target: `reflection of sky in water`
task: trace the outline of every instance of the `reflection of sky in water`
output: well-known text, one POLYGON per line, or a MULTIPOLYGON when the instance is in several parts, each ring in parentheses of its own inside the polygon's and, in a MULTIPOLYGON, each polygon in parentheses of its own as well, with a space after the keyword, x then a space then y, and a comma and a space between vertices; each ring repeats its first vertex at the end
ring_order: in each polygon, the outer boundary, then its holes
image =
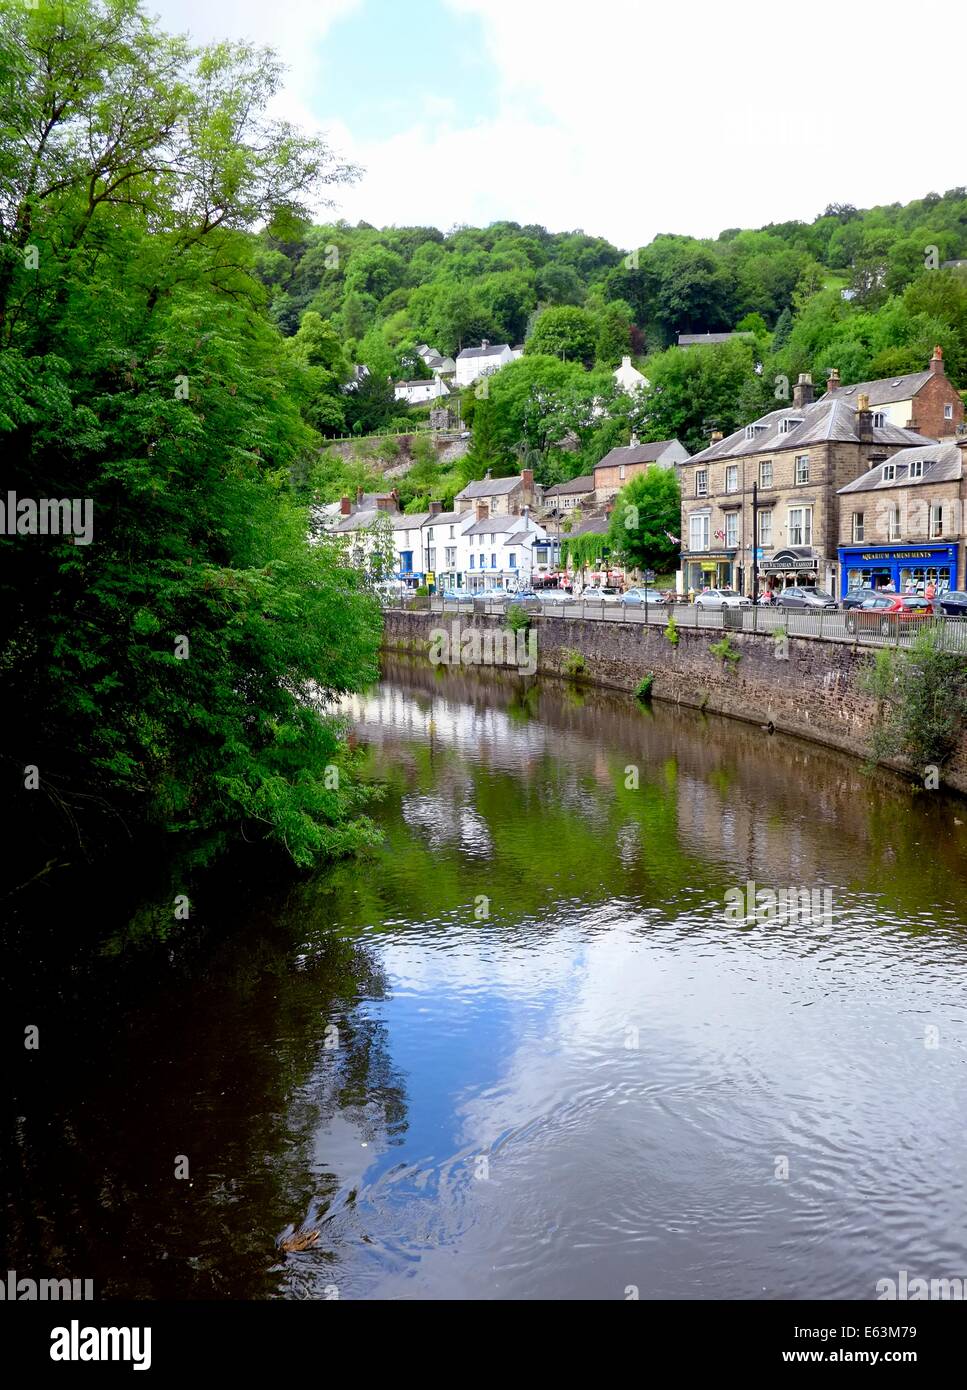
POLYGON ((406 1126, 360 1155, 338 1125, 317 1138, 317 1157, 356 1191, 350 1211, 333 1209, 331 1241, 347 1296, 620 1298, 630 1282, 646 1297, 871 1297, 876 1280, 901 1267, 954 1275, 967 1263, 959 1137, 967 1092, 963 882, 919 855, 918 836, 939 841, 911 794, 869 782, 855 765, 780 740, 756 742, 743 730, 660 711, 651 722, 589 709, 575 713, 545 700, 541 720, 523 720, 444 691, 415 701, 389 685, 353 709, 362 737, 395 767, 415 741, 432 752, 437 789, 403 790, 397 813, 426 873, 455 873, 455 901, 422 917, 398 908, 414 866, 397 862, 405 847, 377 860, 383 912, 362 929, 391 982, 388 999, 363 1006, 385 1029, 394 1070, 405 1090, 406 1126), (723 892, 750 877, 761 886, 832 886, 833 926, 726 923, 723 892), (574 866, 521 811, 530 783, 551 776, 554 806, 578 805, 594 862, 574 866), (614 804, 627 765, 641 763, 643 796, 673 812, 656 843, 648 822, 614 804), (570 874, 570 896, 538 900, 527 892, 570 874), (493 898, 490 921, 473 920, 475 894, 493 898), (510 772, 515 792, 502 789, 496 812, 491 791, 510 772), (924 1046, 927 1025, 940 1028, 941 1048, 924 1046), (789 1181, 774 1177, 778 1156, 789 1158, 789 1181), (487 1181, 473 1177, 480 1155, 490 1163, 487 1181))

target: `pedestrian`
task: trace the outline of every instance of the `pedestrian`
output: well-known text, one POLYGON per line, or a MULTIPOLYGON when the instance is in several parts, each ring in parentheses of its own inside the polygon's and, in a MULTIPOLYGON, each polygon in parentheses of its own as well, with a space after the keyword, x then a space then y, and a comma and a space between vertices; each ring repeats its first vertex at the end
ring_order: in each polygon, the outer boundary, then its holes
POLYGON ((933 579, 929 578, 926 585, 925 592, 925 597, 927 601, 933 609, 935 604, 937 593, 936 585, 933 579))

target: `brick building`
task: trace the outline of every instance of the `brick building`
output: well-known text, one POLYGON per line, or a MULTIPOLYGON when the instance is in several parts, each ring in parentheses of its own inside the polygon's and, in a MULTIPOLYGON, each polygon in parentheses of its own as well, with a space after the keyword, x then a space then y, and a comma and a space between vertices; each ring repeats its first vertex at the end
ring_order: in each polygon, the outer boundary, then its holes
POLYGON ((477 503, 486 502, 491 515, 506 515, 514 513, 522 513, 525 507, 536 508, 542 500, 542 489, 535 485, 532 470, 524 469, 520 475, 492 479, 489 469, 485 475, 484 479, 467 484, 454 498, 456 512, 464 512, 476 508, 477 503))
POLYGON ((677 439, 642 444, 636 443, 612 449, 594 468, 594 491, 599 502, 611 500, 634 475, 645 472, 650 466, 669 467, 679 465, 689 458, 688 452, 677 439))
POLYGON ((936 346, 927 370, 898 377, 840 386, 838 370, 833 371, 827 384, 827 393, 855 404, 861 395, 865 395, 874 414, 874 423, 911 429, 929 438, 942 439, 955 437, 964 422, 964 404, 959 394, 947 378, 941 348, 936 346))
POLYGON ((729 586, 751 594, 753 561, 752 495, 756 484, 758 507, 758 587, 782 588, 797 582, 836 592, 839 586, 840 489, 900 450, 934 444, 933 440, 883 420, 862 395, 855 399, 836 389, 815 402, 811 379, 804 375, 796 386, 792 405, 773 411, 723 439, 714 436, 710 446, 681 464, 684 587, 729 586))
POLYGON ((946 444, 901 450, 840 489, 839 546, 841 596, 851 588, 892 586, 897 592, 923 592, 931 579, 940 590, 965 588, 965 475, 962 445, 946 444))

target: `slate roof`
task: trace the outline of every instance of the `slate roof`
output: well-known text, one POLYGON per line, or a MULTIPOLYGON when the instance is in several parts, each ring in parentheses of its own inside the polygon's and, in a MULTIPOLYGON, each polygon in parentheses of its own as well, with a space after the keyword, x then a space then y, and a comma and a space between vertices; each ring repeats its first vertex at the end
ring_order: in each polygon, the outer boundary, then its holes
POLYGON ((877 406, 906 400, 915 396, 932 377, 933 373, 928 370, 898 377, 851 384, 847 386, 840 386, 832 393, 827 392, 821 400, 827 399, 830 394, 849 400, 855 409, 855 402, 858 395, 864 393, 868 395, 871 408, 877 406))
POLYGON ((882 489, 959 481, 963 476, 962 450, 955 444, 945 444, 900 450, 889 459, 878 464, 860 477, 838 490, 840 494, 872 491, 882 489), (923 461, 923 476, 910 477, 910 464, 923 461), (888 464, 895 469, 896 477, 886 479, 883 475, 888 464))
POLYGON ((486 347, 467 348, 462 350, 458 355, 458 360, 465 360, 473 358, 494 356, 510 350, 509 344, 491 344, 486 347))
MULTIPOLYGON (((827 442, 860 442, 857 414, 852 398, 845 398, 842 389, 800 408, 790 406, 766 414, 753 423, 761 428, 752 439, 746 438, 746 426, 692 456, 687 462, 691 464, 804 447, 808 444, 827 442), (779 434, 779 422, 787 417, 801 419, 803 423, 787 433, 779 434)), ((873 427, 870 443, 916 447, 937 443, 927 437, 896 426, 873 427)))
POLYGON ((341 517, 330 529, 335 533, 354 532, 365 528, 373 523, 380 510, 374 506, 355 511, 349 517, 341 517))
POLYGON ((539 534, 538 532, 524 529, 515 533, 507 538, 505 545, 520 544, 531 538, 538 538, 539 534))
POLYGON ((393 527, 394 531, 412 530, 421 528, 431 514, 426 512, 411 514, 393 514, 393 527))
POLYGON ((508 477, 479 481, 468 483, 456 496, 460 498, 470 499, 504 495, 508 494, 523 483, 520 474, 508 477))
POLYGON ((512 526, 519 526, 520 516, 497 515, 479 520, 465 531, 463 535, 490 534, 504 532, 512 526))
POLYGON ((619 446, 613 449, 596 464, 595 468, 624 464, 656 461, 664 451, 676 443, 674 439, 629 446, 619 446))
POLYGON ((560 538, 562 544, 571 539, 588 534, 607 535, 610 528, 610 519, 606 516, 588 518, 578 529, 566 534, 562 534, 560 538))
POLYGON ((459 512, 454 511, 448 512, 430 513, 424 523, 425 526, 445 525, 454 525, 465 520, 471 514, 468 512, 459 512))
POLYGON ((574 478, 567 482, 560 483, 545 489, 543 495, 545 500, 549 498, 576 493, 581 493, 593 491, 595 487, 593 474, 574 478))

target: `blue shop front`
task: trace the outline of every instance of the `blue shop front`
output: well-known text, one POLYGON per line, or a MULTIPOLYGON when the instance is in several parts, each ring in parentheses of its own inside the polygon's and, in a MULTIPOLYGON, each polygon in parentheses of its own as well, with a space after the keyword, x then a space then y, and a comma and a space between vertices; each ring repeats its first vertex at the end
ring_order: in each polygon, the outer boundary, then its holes
POLYGON ((957 589, 959 544, 925 544, 918 545, 885 545, 874 547, 852 546, 838 548, 841 580, 841 598, 851 590, 862 587, 883 588, 891 585, 896 592, 923 594, 928 583, 933 582, 938 591, 957 589))

